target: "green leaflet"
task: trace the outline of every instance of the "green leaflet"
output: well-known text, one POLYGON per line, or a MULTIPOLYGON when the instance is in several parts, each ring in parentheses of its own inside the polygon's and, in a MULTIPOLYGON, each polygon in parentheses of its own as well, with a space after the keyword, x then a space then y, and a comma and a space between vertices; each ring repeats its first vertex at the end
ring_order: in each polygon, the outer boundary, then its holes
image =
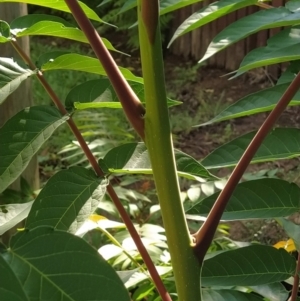
MULTIPOLYGON (((290 84, 290 82, 282 84, 279 84, 273 87, 251 94, 246 96, 235 103, 228 107, 212 119, 197 126, 203 126, 211 124, 218 122, 251 115, 263 112, 271 111, 276 105, 290 84)), ((300 91, 298 91, 293 98, 293 99, 289 104, 289 106, 293 106, 300 105, 300 91)))
POLYGON ((10 28, 8 23, 4 21, 0 20, 0 43, 5 43, 9 41, 10 41, 10 28))
POLYGON ((26 167, 31 159, 47 139, 52 135, 56 128, 67 120, 69 116, 61 116, 60 112, 55 107, 45 106, 35 106, 22 110, 6 122, 0 130, 0 139, 1 143, 0 154, 0 193, 6 188, 16 179, 17 179, 26 167))
POLYGON ((288 28, 280 32, 269 39, 266 47, 257 48, 252 51, 245 56, 235 76, 234 77, 238 76, 247 71, 252 69, 273 64, 277 64, 283 62, 291 61, 300 59, 300 56, 298 50, 300 43, 300 26, 288 28))
MULTIPOLYGON (((32 36, 37 35, 53 36, 63 38, 74 40, 79 42, 88 43, 88 41, 82 31, 70 23, 59 17, 50 15, 40 14, 30 15, 22 16, 12 21, 11 25, 11 33, 17 37, 32 35, 32 36)), ((119 52, 112 45, 106 38, 101 38, 106 47, 110 50, 119 52)))
POLYGON ((300 19, 300 12, 291 12, 289 9, 282 7, 265 10, 261 10, 251 15, 245 17, 231 24, 219 33, 212 41, 208 47, 207 51, 203 57, 199 62, 200 63, 206 60, 213 55, 226 48, 236 42, 254 33, 264 29, 273 28, 298 24, 300 19))
POLYGON ((229 301, 227 300, 236 301, 262 301, 261 297, 258 296, 253 294, 241 292, 236 290, 231 289, 225 290, 227 289, 216 290, 218 289, 211 289, 203 288, 202 290, 202 294, 203 300, 208 301, 229 301))
MULTIPOLYGON (((300 210, 300 206, 299 202, 300 196, 300 188, 295 184, 283 180, 270 178, 272 179, 261 179, 245 182, 238 184, 230 198, 221 219, 224 220, 260 219, 288 216, 300 210)), ((186 211, 189 219, 196 219, 200 216, 207 216, 214 204, 220 192, 218 192, 202 200, 196 202, 191 208, 186 211)))
POLYGON ((259 285, 281 281, 286 279, 294 275, 296 266, 295 258, 283 249, 276 249, 272 246, 256 245, 252 245, 250 246, 223 252, 211 258, 204 261, 201 277, 201 282, 203 286, 244 286, 259 285))
MULTIPOLYGON (((70 13, 70 11, 64 0, 13 0, 0 0, 0 3, 12 2, 23 3, 31 4, 50 8, 70 13)), ((79 2, 80 5, 83 10, 88 17, 88 18, 96 21, 103 22, 93 10, 89 8, 85 3, 79 2)))
MULTIPOLYGON (((62 69, 71 70, 82 71, 102 75, 106 75, 105 71, 98 59, 79 54, 57 51, 53 51, 55 52, 50 52, 45 54, 39 57, 38 64, 42 71, 59 70, 64 70, 62 69)), ((143 79, 140 77, 134 76, 130 70, 119 66, 120 71, 126 79, 136 82, 143 83, 143 79)))
POLYGON ((68 169, 60 171, 50 178, 42 190, 37 197, 33 205, 29 215, 26 221, 26 227, 31 229, 40 226, 50 226, 56 229, 68 231, 74 234, 87 218, 94 212, 106 191, 106 187, 108 183, 106 179, 97 177, 95 173, 82 167, 72 167, 68 169))
MULTIPOLYGON (((105 163, 111 173, 118 173, 141 174, 152 174, 152 171, 149 157, 148 152, 144 143, 128 143, 112 149, 108 152, 104 158, 105 163)), ((180 151, 176 150, 175 153, 175 157, 177 168, 178 175, 186 178, 199 181, 203 181, 203 179, 217 179, 211 174, 198 162, 190 156, 180 151)))
POLYGON ((26 294, 16 276, 8 264, 0 254, 0 271, 1 275, 5 275, 5 277, 1 277, 0 288, 0 299, 3 300, 26 301, 29 301, 29 297, 26 294))
MULTIPOLYGON (((130 301, 129 295, 117 274, 113 269, 99 254, 93 247, 83 240, 67 232, 57 231, 49 227, 39 227, 29 231, 28 230, 22 231, 13 236, 10 242, 10 247, 6 251, 2 250, 0 265, 0 274, 4 275, 8 268, 2 266, 3 258, 8 264, 10 268, 19 280, 13 279, 16 286, 14 292, 20 291, 20 283, 22 284, 24 293, 29 300, 47 300, 51 301, 62 300, 67 300, 80 301, 84 300, 115 301, 130 301)), ((0 289, 0 297, 2 292, 0 289)), ((2 284, 1 280, 0 288, 2 284)))
MULTIPOLYGON (((269 133, 262 143, 252 160, 251 163, 274 161, 274 160, 287 159, 296 157, 300 155, 300 129, 294 128, 276 128, 269 133)), ((212 152, 200 162, 204 167, 208 169, 224 168, 225 167, 235 166, 253 138, 256 132, 250 132, 223 145, 212 152)))
POLYGON ((223 0, 216 2, 212 3, 205 7, 194 13, 189 17, 178 27, 169 43, 168 48, 175 39, 189 32, 198 28, 219 18, 224 15, 237 10, 241 8, 256 4, 259 1, 255 0, 223 0))
POLYGON ((22 82, 26 80, 29 77, 35 74, 37 72, 31 70, 22 62, 16 61, 11 58, 5 58, 1 57, 0 60, 0 104, 12 93, 20 86, 22 82))
MULTIPOLYGON (((73 88, 69 93, 66 98, 65 103, 68 108, 74 107, 79 110, 91 108, 100 108, 104 107, 109 108, 122 108, 121 104, 110 82, 107 78, 103 78, 85 82, 73 88)), ((133 82, 129 81, 129 84, 141 102, 144 102, 144 83, 133 82)), ((173 100, 168 97, 168 103, 169 107, 181 104, 181 102, 173 100)))
POLYGON ((12 228, 27 217, 31 208, 33 201, 25 203, 21 204, 20 203, 14 204, 12 204, 0 205, 0 217, 1 215, 0 224, 0 235, 1 235, 7 231, 12 228))

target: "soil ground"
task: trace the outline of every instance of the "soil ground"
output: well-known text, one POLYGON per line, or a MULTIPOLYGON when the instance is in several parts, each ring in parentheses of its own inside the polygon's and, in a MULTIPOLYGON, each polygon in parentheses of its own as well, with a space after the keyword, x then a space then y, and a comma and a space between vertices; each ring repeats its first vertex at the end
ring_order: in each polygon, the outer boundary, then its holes
MULTIPOLYGON (((199 159, 204 157, 217 147, 241 135, 256 129, 262 124, 268 113, 263 113, 205 126, 203 127, 191 127, 205 122, 209 120, 224 109, 238 100, 247 95, 272 86, 275 82, 262 70, 254 71, 229 81, 228 71, 209 67, 204 67, 198 66, 196 61, 189 61, 166 52, 164 57, 165 63, 165 76, 168 96, 174 100, 182 101, 182 105, 171 108, 171 121, 176 124, 176 117, 180 119, 181 129, 175 126, 173 130, 176 146, 185 152, 199 159)), ((300 119, 300 108, 296 107, 292 107, 287 109, 278 121, 277 126, 290 127, 298 127, 300 119)), ((142 75, 138 54, 134 53, 131 57, 118 56, 117 61, 119 65, 129 68, 137 75, 142 75)))

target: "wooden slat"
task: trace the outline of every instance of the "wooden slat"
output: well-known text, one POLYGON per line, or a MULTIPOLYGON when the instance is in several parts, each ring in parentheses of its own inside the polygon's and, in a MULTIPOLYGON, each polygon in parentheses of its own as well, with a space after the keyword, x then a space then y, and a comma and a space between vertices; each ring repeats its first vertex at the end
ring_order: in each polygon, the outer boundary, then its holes
MULTIPOLYGON (((235 61, 235 63, 234 70, 238 69, 240 64, 242 61, 245 55, 246 51, 246 40, 244 39, 236 43, 235 61)), ((246 9, 244 8, 237 11, 237 20, 241 19, 246 16, 246 9)))
MULTIPOLYGON (((235 69, 235 57, 236 45, 232 45, 226 49, 226 54, 225 69, 229 70, 230 71, 235 69)), ((232 23, 235 22, 237 13, 236 12, 232 12, 226 16, 227 22, 227 26, 232 23)))
MULTIPOLYGON (((202 28, 202 42, 201 40, 204 50, 205 48, 205 52, 211 40, 210 33, 210 28, 209 24, 203 27, 202 28)), ((203 6, 205 6, 209 5, 210 1, 208 0, 204 0, 203 2, 203 6)))
MULTIPOLYGON (((225 64, 226 56, 226 52, 225 50, 220 52, 216 55, 216 66, 222 68, 224 68, 225 64)), ((224 29, 227 25, 227 20, 226 16, 222 16, 224 17, 219 18, 216 23, 217 23, 217 34, 224 29)))
MULTIPOLYGON (((217 34, 218 32, 217 26, 217 22, 215 20, 214 22, 210 22, 209 25, 209 38, 210 42, 217 34)), ((213 55, 209 60, 209 62, 208 62, 210 66, 216 66, 216 60, 217 62, 216 55, 213 55)), ((211 0, 210 2, 212 2, 211 0)))
MULTIPOLYGON (((232 13, 184 36, 176 40, 171 49, 173 53, 181 55, 187 58, 190 56, 198 61, 203 56, 209 44, 216 34, 220 32, 224 28, 238 19, 262 9, 255 6, 252 6, 232 13)), ((245 55, 255 48, 266 46, 267 40, 268 38, 281 30, 279 29, 273 29, 269 30, 265 30, 251 36, 246 39, 235 44, 220 52, 216 55, 208 60, 208 65, 215 65, 221 68, 225 68, 229 71, 236 70, 240 64, 245 55)), ((199 6, 204 7, 215 0, 204 0, 197 5, 193 5, 193 11, 190 6, 180 10, 180 13, 176 13, 173 25, 174 30, 187 18, 195 11, 199 9, 199 6)), ((269 71, 274 77, 279 75, 280 68, 276 67, 270 67, 269 71)), ((284 6, 284 0, 272 0, 272 6, 284 6)))
MULTIPOLYGON (((274 78, 278 78, 278 77, 280 73, 280 65, 276 64, 275 65, 271 65, 267 67, 267 72, 273 76, 274 78)), ((273 28, 269 30, 269 38, 275 35, 276 34, 281 31, 281 28, 273 28)), ((279 7, 283 5, 283 1, 281 0, 273 0, 272 3, 273 6, 275 7, 279 7)))
MULTIPOLYGON (((245 55, 251 51, 252 50, 256 48, 257 34, 254 34, 250 36, 246 39, 246 45, 245 50, 246 48, 245 55)), ((259 10, 257 6, 254 5, 247 8, 247 15, 251 15, 259 10)))
MULTIPOLYGON (((191 45, 191 56, 196 59, 199 60, 201 55, 201 51, 205 51, 204 50, 200 48, 203 47, 201 43, 198 41, 201 41, 202 31, 201 28, 194 30, 191 33, 192 36, 191 37, 192 44, 191 45)), ((193 13, 199 11, 203 6, 202 2, 193 5, 193 13)))

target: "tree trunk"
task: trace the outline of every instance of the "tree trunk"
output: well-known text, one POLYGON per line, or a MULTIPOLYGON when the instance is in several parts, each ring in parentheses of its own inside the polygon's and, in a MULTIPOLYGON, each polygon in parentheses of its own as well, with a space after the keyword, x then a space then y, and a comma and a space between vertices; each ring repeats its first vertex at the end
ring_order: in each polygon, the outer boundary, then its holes
MULTIPOLYGON (((22 84, 14 93, 10 95, 0 107, 0 127, 11 117, 24 108, 32 105, 31 87, 31 83, 29 79, 28 79, 22 83, 22 84)), ((4 20, 9 23, 16 18, 22 15, 27 15, 27 8, 26 4, 12 3, 4 3, 0 5, 0 20, 4 20)), ((27 168, 22 175, 29 184, 33 189, 37 189, 39 186, 39 179, 37 158, 35 156, 29 164, 27 168)), ((19 59, 18 55, 13 48, 8 42, 4 44, 0 44, 0 57, 13 57, 19 59)), ((30 50, 29 45, 29 37, 18 39, 19 45, 29 54, 30 50)), ((20 180, 16 180, 11 186, 11 188, 16 190, 20 190, 20 180)))

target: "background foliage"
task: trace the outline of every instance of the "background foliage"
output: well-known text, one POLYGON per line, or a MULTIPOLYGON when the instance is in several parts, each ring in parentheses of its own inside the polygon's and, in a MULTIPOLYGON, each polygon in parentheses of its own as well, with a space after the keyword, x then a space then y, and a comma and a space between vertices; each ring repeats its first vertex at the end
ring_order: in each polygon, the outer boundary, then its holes
MULTIPOLYGON (((24 110, 9 120, 0 130, 0 137, 3 146, 0 150, 1 213, 0 231, 1 235, 27 217, 25 228, 12 237, 8 248, 2 245, 0 260, 1 273, 0 295, 3 300, 25 300, 62 298, 107 300, 129 300, 128 290, 133 300, 160 300, 157 292, 134 242, 111 201, 105 195, 108 182, 112 183, 124 207, 135 223, 139 234, 168 290, 176 301, 176 290, 172 273, 172 266, 160 213, 160 209, 151 176, 152 172, 147 150, 143 143, 136 143, 138 137, 127 124, 115 95, 101 68, 86 45, 65 40, 61 42, 58 37, 71 38, 69 30, 77 26, 67 12, 55 12, 55 16, 66 20, 48 19, 54 12, 50 5, 46 8, 30 7, 30 18, 36 14, 48 14, 34 19, 25 18, 11 23, 0 22, 1 43, 10 42, 12 36, 47 34, 47 26, 64 25, 62 30, 53 34, 54 38, 32 38, 32 58, 65 105, 99 163, 104 173, 102 178, 96 177, 79 145, 64 124, 69 119, 50 104, 50 100, 35 77, 37 71, 16 60, 1 57, 1 102, 28 77, 34 78, 35 106, 24 110), (20 174, 29 160, 41 147, 40 160, 45 183, 41 191, 32 193, 27 186, 27 198, 20 199, 8 187, 20 174), (18 21, 24 24, 27 33, 17 30, 18 21), (79 89, 83 95, 77 98, 79 89), (52 135, 59 126, 59 131, 52 135)), ((235 77, 253 68, 284 62, 291 62, 274 86, 247 96, 212 116, 212 107, 203 102, 201 108, 207 109, 207 114, 197 112, 195 121, 181 112, 171 118, 175 131, 182 130, 182 123, 203 126, 272 110, 298 72, 299 14, 299 1, 289 1, 285 7, 267 9, 246 17, 232 24, 216 36, 200 62, 255 32, 267 28, 287 26, 284 30, 271 38, 266 46, 252 51, 244 59, 235 77)), ((281 244, 279 249, 254 242, 241 243, 228 238, 228 224, 221 224, 204 262, 202 273, 203 300, 287 300, 289 292, 281 282, 291 283, 290 278, 297 273, 295 258, 285 250, 288 242, 281 244)), ((228 177, 220 178, 221 170, 235 166, 256 132, 250 132, 225 143, 199 161, 179 150, 175 152, 178 175, 181 179, 182 197, 191 231, 196 231, 207 216, 228 177)), ((236 221, 252 219, 275 219, 285 229, 287 237, 294 239, 290 251, 297 251, 299 246, 298 225, 285 218, 299 211, 299 188, 297 183, 289 183, 285 177, 278 178, 269 170, 240 183, 232 195, 222 217, 223 221, 236 221)), ((252 163, 263 163, 299 157, 299 128, 277 127, 269 134, 254 157, 252 163)), ((171 41, 230 12, 249 5, 256 5, 257 1, 245 1, 222 0, 213 5, 205 6, 180 26, 171 41)), ((122 35, 136 20, 135 10, 125 10, 126 6, 133 7, 133 1, 105 1, 101 6, 86 2, 105 22, 118 25, 122 35)), ((161 27, 167 37, 171 14, 163 14, 197 1, 161 1, 161 27)), ((127 67, 121 70, 143 102, 144 82, 127 67)), ((137 48, 138 42, 135 25, 128 33, 127 46, 137 48)), ((94 21, 100 32, 109 37, 121 34, 108 25, 102 26, 94 21)), ((172 90, 168 102, 171 112, 178 110, 176 96, 172 90)), ((129 50, 114 44, 116 59, 129 50)), ((179 69, 179 75, 183 77, 189 72, 194 76, 197 69, 179 69)), ((72 39, 81 42, 83 38, 77 28, 72 39)), ((298 106, 298 92, 290 102, 290 106, 298 106)), ((184 79, 176 79, 175 84, 181 84, 184 79)))

